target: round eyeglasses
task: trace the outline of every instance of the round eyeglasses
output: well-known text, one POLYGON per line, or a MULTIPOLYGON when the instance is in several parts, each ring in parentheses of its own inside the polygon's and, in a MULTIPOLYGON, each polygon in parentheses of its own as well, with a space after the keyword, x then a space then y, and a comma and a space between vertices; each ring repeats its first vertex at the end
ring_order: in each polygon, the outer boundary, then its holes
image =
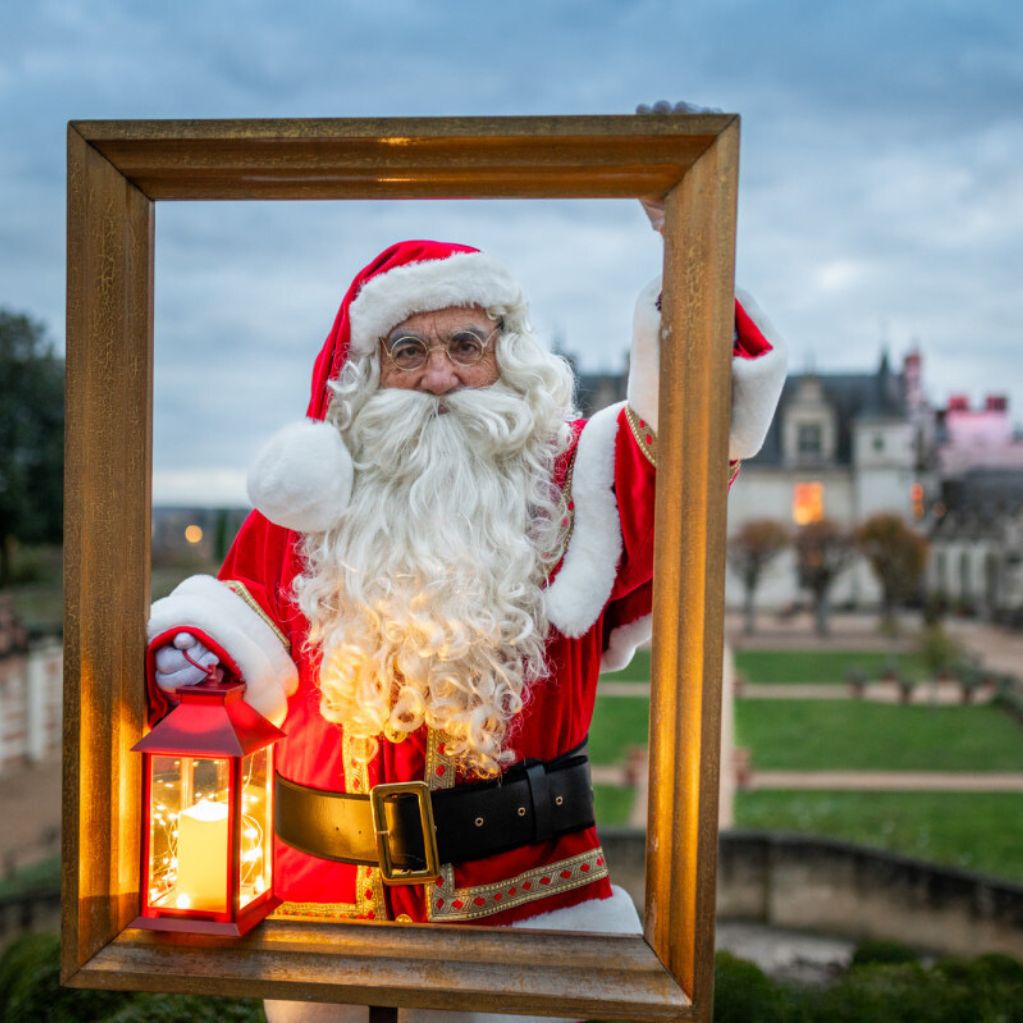
POLYGON ((456 366, 471 367, 481 362, 492 339, 502 329, 500 322, 486 335, 477 327, 462 327, 451 332, 432 345, 416 334, 401 334, 383 342, 383 352, 395 368, 402 372, 413 372, 421 369, 426 365, 433 350, 439 348, 444 350, 449 360, 456 366))

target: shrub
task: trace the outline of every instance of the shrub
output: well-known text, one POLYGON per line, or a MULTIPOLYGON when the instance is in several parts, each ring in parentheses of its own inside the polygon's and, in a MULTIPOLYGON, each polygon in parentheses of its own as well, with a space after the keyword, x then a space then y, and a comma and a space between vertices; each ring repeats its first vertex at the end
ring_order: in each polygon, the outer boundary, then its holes
POLYGON ((142 995, 113 1014, 103 1018, 102 1023, 266 1023, 261 1001, 256 1000, 176 995, 142 995))
POLYGON ((915 963, 874 963, 851 969, 837 985, 809 1001, 807 1018, 815 1023, 936 1023, 979 1023, 979 1018, 972 1014, 971 993, 950 985, 938 974, 915 963))
POLYGON ((85 990, 62 987, 59 982, 59 939, 55 934, 41 933, 26 936, 13 943, 0 958, 0 1020, 22 1023, 176 1023, 264 1023, 265 1018, 260 1000, 85 990))
POLYGON ((860 697, 864 695, 865 690, 868 680, 868 676, 866 670, 860 666, 851 666, 845 672, 845 681, 855 696, 860 697))
POLYGON ((961 653, 957 643, 946 631, 939 621, 925 626, 921 631, 917 644, 918 653, 926 668, 935 677, 939 677, 948 673, 961 653))
POLYGON ((896 684, 900 694, 901 702, 907 704, 911 702, 913 694, 918 684, 917 680, 903 674, 899 674, 896 678, 896 684))
POLYGON ((913 949, 901 943, 887 940, 873 939, 861 942, 854 951, 851 962, 851 966, 860 966, 875 963, 895 964, 904 963, 914 963, 919 961, 919 957, 913 949))
POLYGON ((0 960, 0 1019, 29 1023, 73 1023, 102 1020, 136 995, 117 992, 82 990, 61 987, 59 981, 59 938, 53 934, 40 933, 23 937, 10 946, 0 960))
POLYGON ((714 1023, 784 1023, 789 1016, 785 1011, 784 999, 780 988, 754 964, 736 957, 727 952, 717 952, 715 959, 715 988, 714 1023))

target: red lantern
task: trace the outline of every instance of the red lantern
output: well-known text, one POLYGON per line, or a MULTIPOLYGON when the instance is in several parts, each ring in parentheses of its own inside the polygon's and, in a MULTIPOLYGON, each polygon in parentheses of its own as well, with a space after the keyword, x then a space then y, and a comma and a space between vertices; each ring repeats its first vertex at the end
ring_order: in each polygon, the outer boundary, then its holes
POLYGON ((209 682, 177 689, 178 705, 132 748, 144 754, 142 885, 142 912, 132 925, 151 929, 242 936, 281 903, 272 893, 273 816, 273 744, 285 734, 243 701, 243 682, 209 682))

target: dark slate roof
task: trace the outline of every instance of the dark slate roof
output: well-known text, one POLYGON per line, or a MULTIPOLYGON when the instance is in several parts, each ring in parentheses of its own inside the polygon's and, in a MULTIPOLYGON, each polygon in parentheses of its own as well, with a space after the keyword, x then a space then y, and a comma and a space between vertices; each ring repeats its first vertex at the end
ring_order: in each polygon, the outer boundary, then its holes
POLYGON ((876 417, 881 418, 903 418, 907 413, 902 384, 901 374, 892 373, 886 354, 875 373, 822 373, 792 374, 786 380, 776 413, 761 451, 750 463, 760 465, 780 465, 782 461, 782 425, 784 409, 798 394, 802 382, 808 378, 815 378, 820 382, 825 400, 837 410, 838 431, 836 460, 839 465, 850 465, 852 461, 852 424, 856 419, 876 417))
POLYGON ((1003 514, 1016 512, 1023 507, 1023 469, 1003 468, 979 468, 965 472, 961 477, 943 480, 942 485, 942 501, 946 507, 947 521, 975 519, 982 520, 992 520, 1003 514))

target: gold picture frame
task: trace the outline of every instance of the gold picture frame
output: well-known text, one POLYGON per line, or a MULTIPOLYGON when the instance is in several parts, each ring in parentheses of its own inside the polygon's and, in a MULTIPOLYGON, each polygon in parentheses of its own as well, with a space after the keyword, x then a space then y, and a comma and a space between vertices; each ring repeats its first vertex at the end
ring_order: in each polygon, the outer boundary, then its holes
POLYGON ((735 114, 595 117, 73 122, 68 125, 68 233, 62 980, 72 986, 160 991, 637 1020, 711 1020, 728 427, 739 121, 735 114), (143 665, 150 579, 154 249, 154 204, 168 200, 471 198, 619 198, 666 195, 650 756, 650 791, 644 936, 574 934, 451 925, 323 924, 268 920, 244 940, 157 934, 128 927, 139 910, 140 758, 129 752, 145 727, 143 665))

